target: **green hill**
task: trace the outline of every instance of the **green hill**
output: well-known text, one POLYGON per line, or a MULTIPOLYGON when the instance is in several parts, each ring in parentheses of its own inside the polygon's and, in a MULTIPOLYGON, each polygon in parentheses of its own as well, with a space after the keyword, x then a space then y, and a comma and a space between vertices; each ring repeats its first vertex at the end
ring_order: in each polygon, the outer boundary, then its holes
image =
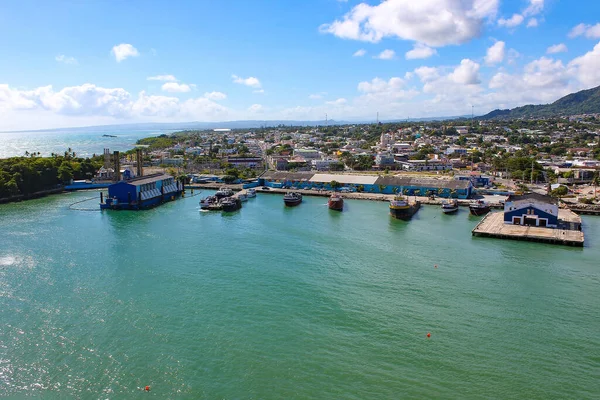
POLYGON ((511 109, 500 110, 500 109, 495 110, 483 116, 478 119, 508 119, 531 118, 539 118, 574 115, 581 114, 591 114, 600 113, 600 86, 595 88, 580 91, 563 97, 550 104, 542 105, 527 105, 511 109))

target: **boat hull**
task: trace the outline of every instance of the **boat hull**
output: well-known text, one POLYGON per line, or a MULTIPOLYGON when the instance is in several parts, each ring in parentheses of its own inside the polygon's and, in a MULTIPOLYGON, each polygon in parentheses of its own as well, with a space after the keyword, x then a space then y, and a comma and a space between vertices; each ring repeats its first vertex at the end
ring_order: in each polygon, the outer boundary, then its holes
POLYGON ((406 220, 410 220, 419 209, 421 204, 417 202, 416 204, 411 204, 407 207, 403 208, 394 208, 390 207, 390 215, 397 219, 406 220))
POLYGON ((223 203, 221 204, 222 208, 222 211, 227 212, 233 212, 239 210, 241 207, 241 201, 238 199, 237 198, 235 202, 227 203, 223 203))
POLYGON ((442 207, 442 212, 446 214, 452 214, 458 212, 458 206, 453 206, 451 207, 442 207))
POLYGON ((331 200, 331 198, 328 202, 328 208, 335 211, 343 211, 343 203, 344 205, 343 199, 339 198, 341 199, 331 200))
POLYGON ((474 208, 476 207, 470 207, 469 210, 471 214, 472 215, 477 216, 481 216, 487 214, 490 210, 490 208, 488 207, 480 207, 474 208))
POLYGON ((294 207, 299 205, 302 201, 302 199, 296 199, 290 200, 284 199, 284 202, 285 206, 290 207, 294 207))

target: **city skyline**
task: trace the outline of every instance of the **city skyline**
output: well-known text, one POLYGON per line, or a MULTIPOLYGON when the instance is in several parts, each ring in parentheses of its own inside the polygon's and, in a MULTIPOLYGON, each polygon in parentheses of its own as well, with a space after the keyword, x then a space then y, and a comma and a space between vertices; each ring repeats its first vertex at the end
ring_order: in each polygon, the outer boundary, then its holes
POLYGON ((494 109, 551 102, 568 93, 600 85, 600 21, 589 17, 600 13, 600 4, 586 0, 577 9, 560 0, 487 0, 449 1, 423 0, 416 4, 410 0, 358 1, 316 0, 303 2, 181 2, 176 4, 135 2, 72 3, 68 2, 41 3, 8 1, 0 4, 0 35, 9 39, 0 44, 4 61, 0 66, 0 130, 45 129, 76 126, 154 122, 257 120, 325 120, 372 120, 378 111, 380 120, 484 114, 494 109))

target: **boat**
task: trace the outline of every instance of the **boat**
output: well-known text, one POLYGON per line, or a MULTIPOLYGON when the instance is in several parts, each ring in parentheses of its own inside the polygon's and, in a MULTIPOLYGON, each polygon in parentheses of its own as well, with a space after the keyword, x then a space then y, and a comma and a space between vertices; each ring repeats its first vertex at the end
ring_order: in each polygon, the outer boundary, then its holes
POLYGON ((101 136, 106 137, 114 138, 118 137, 116 135, 104 134, 101 136))
POLYGON ((248 198, 252 198, 256 197, 256 190, 252 188, 251 188, 247 190, 247 196, 248 198))
POLYGON ((246 192, 242 192, 238 194, 237 197, 241 202, 244 202, 248 200, 248 197, 246 192))
POLYGON ((296 192, 289 192, 285 194, 283 198, 285 205, 290 207, 299 205, 302 201, 302 196, 300 193, 296 192))
POLYGON ((226 198, 224 197, 229 197, 233 196, 234 192, 230 189, 226 187, 221 187, 215 194, 215 196, 219 199, 226 198))
POLYGON ((442 202, 442 206, 441 206, 443 213, 448 214, 454 213, 458 211, 458 201, 455 199, 449 199, 442 202))
POLYGON ((343 203, 344 205, 343 199, 340 194, 334 193, 329 197, 328 204, 328 208, 332 210, 341 211, 343 210, 343 203))
POLYGON ((490 207, 488 203, 482 200, 475 200, 469 204, 469 209, 471 214, 477 216, 485 215, 486 214, 490 211, 490 207))
POLYGON ((221 199, 220 203, 223 211, 228 212, 232 212, 240 209, 242 205, 241 206, 241 201, 239 198, 231 197, 228 197, 221 199))
POLYGON ((206 210, 210 208, 210 206, 215 204, 218 203, 218 198, 215 196, 209 196, 205 198, 200 200, 200 208, 204 210, 206 210))
POLYGON ((389 205, 390 215, 398 219, 407 220, 411 219, 413 215, 417 212, 420 207, 420 202, 416 201, 412 203, 410 203, 407 197, 400 195, 396 195, 393 200, 391 200, 389 205))

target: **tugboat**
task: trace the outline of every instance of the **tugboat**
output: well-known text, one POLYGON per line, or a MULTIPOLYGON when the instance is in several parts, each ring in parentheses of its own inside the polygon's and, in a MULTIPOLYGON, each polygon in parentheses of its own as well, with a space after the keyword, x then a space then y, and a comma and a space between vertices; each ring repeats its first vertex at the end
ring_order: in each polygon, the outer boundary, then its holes
POLYGON ((256 197, 256 190, 252 188, 251 188, 247 190, 247 198, 252 198, 256 197))
POLYGON ((239 210, 242 206, 241 204, 241 200, 238 199, 234 197, 225 197, 227 198, 223 198, 220 202, 223 211, 227 212, 231 212, 239 210))
POLYGON ((296 192, 287 192, 289 193, 285 194, 283 198, 285 205, 291 207, 299 205, 302 201, 302 196, 300 193, 296 192))
POLYGON ((469 204, 469 209, 471 214, 477 216, 481 216, 486 214, 490 211, 490 207, 488 203, 482 200, 475 200, 469 204))
POLYGON ((230 189, 226 187, 221 187, 215 194, 218 200, 226 197, 230 197, 233 196, 234 192, 230 189))
POLYGON ((455 199, 449 199, 442 202, 442 206, 441 206, 443 213, 447 214, 456 213, 458 210, 458 201, 455 199))
POLYGON ((417 212, 420 207, 420 202, 416 201, 412 204, 408 201, 407 197, 400 195, 396 195, 392 201, 390 201, 389 207, 390 211, 390 215, 398 219, 407 220, 411 219, 413 215, 417 212))
POLYGON ((328 201, 328 208, 332 210, 338 211, 342 211, 344 202, 342 196, 336 193, 333 193, 330 197, 328 201))
POLYGON ((208 196, 200 201, 200 207, 202 210, 206 210, 210 208, 211 205, 218 203, 218 200, 216 196, 208 196))

